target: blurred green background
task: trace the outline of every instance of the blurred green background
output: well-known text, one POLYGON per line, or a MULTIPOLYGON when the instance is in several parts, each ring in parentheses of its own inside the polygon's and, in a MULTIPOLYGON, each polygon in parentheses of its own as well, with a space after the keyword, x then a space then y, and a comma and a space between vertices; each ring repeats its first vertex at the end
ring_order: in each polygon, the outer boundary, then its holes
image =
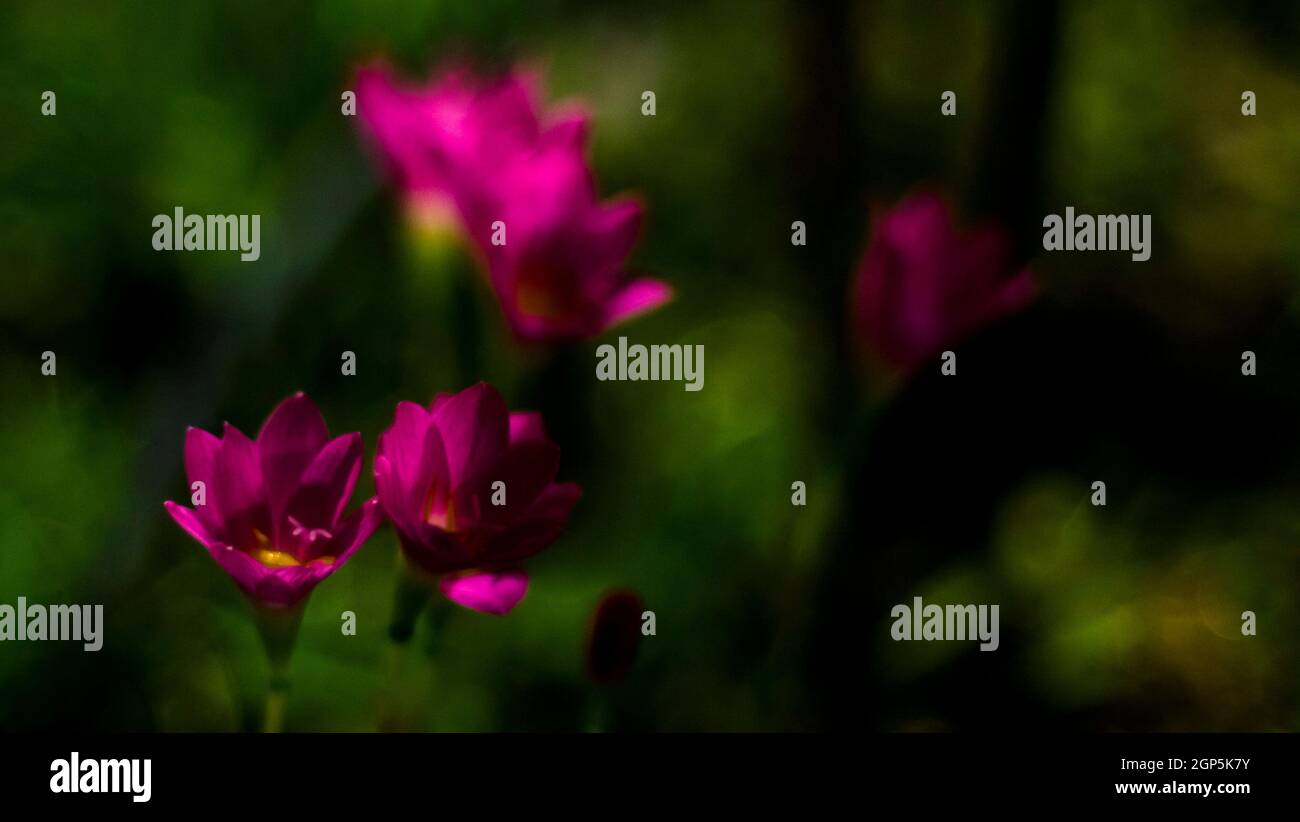
POLYGON ((395 685, 386 658, 396 542, 387 527, 313 594, 299 641, 286 725, 289 730, 729 730, 876 729, 1263 730, 1300 728, 1297 586, 1300 576, 1296 363, 1300 358, 1300 7, 1290 3, 621 2, 6 3, 0 21, 0 602, 104 602, 105 646, 95 655, 70 642, 0 644, 0 729, 241 730, 256 728, 268 672, 246 604, 226 575, 163 513, 163 499, 184 499, 183 428, 231 423, 252 435, 278 400, 301 388, 320 405, 333 432, 362 431, 369 455, 357 499, 372 492, 368 459, 397 402, 465 387, 449 352, 447 284, 475 283, 479 373, 517 407, 540 408, 564 452, 559 476, 585 488, 566 535, 530 563, 531 591, 504 620, 453 609, 422 626, 395 685), (542 70, 548 101, 580 100, 593 112, 592 161, 603 195, 638 191, 649 217, 631 266, 672 282, 678 299, 655 314, 549 356, 515 350, 479 277, 413 232, 340 99, 358 65, 381 55, 417 79, 452 55, 490 69, 521 63, 542 70), (871 215, 922 184, 946 190, 965 220, 999 218, 1013 229, 1045 292, 1033 310, 963 347, 963 389, 921 377, 887 401, 864 389, 848 340, 846 298, 871 215), (603 590, 636 588, 658 620, 624 686, 599 691, 582 676, 589 618, 603 590), (1090 213, 1152 213, 1155 252, 1145 265, 1114 254, 1037 255, 1041 216, 1069 205, 1090 213), (918 594, 928 601, 1001 603, 1002 649, 981 655, 968 643, 891 643, 888 608, 918 594), (705 345, 705 390, 688 394, 676 383, 597 383, 594 348, 618 337, 705 345), (152 251, 150 219, 179 205, 194 213, 261 213, 262 259, 152 251), (1259 353, 1259 377, 1239 376, 1241 350, 1259 353), (1109 483, 1108 507, 1087 504, 1092 480, 1109 483), (958 92, 958 117, 939 117, 940 92, 958 92), (809 246, 790 246, 790 222, 807 221, 809 246), (1240 612, 1257 612, 1259 636, 1241 637, 1240 612), (1242 90, 1257 92, 1259 116, 1240 116, 1242 90), (808 483, 808 506, 790 505, 792 481, 808 483), (358 375, 340 376, 342 351, 357 352, 358 375), (44 350, 57 352, 58 377, 40 375, 44 350), (340 634, 342 611, 358 614, 358 636, 340 634), (641 91, 657 93, 657 116, 641 116, 641 91), (39 115, 45 89, 57 92, 57 116, 39 115))

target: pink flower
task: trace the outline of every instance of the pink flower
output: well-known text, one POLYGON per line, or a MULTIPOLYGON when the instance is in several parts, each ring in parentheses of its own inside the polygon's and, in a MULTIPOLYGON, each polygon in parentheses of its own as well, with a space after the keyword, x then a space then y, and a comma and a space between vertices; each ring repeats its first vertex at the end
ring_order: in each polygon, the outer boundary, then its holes
POLYGON ((660 280, 628 277, 623 265, 640 235, 643 207, 632 199, 601 203, 584 156, 588 116, 576 110, 542 121, 531 78, 515 72, 488 83, 459 68, 444 71, 423 90, 398 87, 384 67, 363 69, 358 78, 358 111, 409 201, 421 212, 441 213, 453 203, 466 234, 473 240, 509 326, 519 339, 544 342, 593 337, 615 324, 664 304, 671 296, 671 288, 660 280))
POLYGON ((512 74, 488 83, 461 67, 446 68, 424 88, 407 87, 393 78, 391 70, 381 63, 362 68, 357 77, 358 115, 374 139, 381 158, 410 204, 420 212, 441 210, 454 217, 454 197, 449 188, 448 169, 462 169, 467 176, 490 171, 500 158, 526 149, 536 141, 541 130, 528 77, 512 74))
POLYGON ((582 156, 583 131, 556 129, 546 133, 530 151, 517 153, 502 162, 497 172, 456 186, 461 213, 486 263, 489 278, 510 328, 522 341, 545 342, 590 338, 619 323, 660 306, 672 297, 672 288, 656 278, 630 278, 623 267, 640 235, 643 209, 634 199, 599 202, 590 172, 582 156))
POLYGON ((995 227, 984 227, 964 233, 955 232, 948 209, 940 196, 921 192, 873 221, 871 241, 855 283, 854 308, 856 329, 872 355, 904 374, 991 322, 1024 308, 1037 294, 1028 269, 1012 272, 1007 235, 995 227))
POLYGON ((517 564, 547 547, 564 529, 570 511, 582 492, 576 484, 555 482, 560 449, 546 437, 540 415, 528 412, 509 412, 497 391, 483 382, 454 395, 438 395, 427 409, 410 401, 398 403, 393 425, 380 436, 375 463, 375 482, 381 506, 395 526, 406 558, 417 568, 440 577, 440 590, 450 599, 467 608, 493 614, 506 614, 525 596, 528 578, 517 564))
POLYGON ((203 504, 190 509, 168 500, 164 506, 178 524, 203 545, 219 564, 254 601, 272 607, 288 607, 297 604, 322 580, 339 568, 376 529, 382 517, 375 498, 347 517, 342 515, 359 475, 362 459, 361 434, 350 433, 331 440, 321 414, 306 394, 299 393, 283 401, 266 420, 255 442, 227 423, 221 438, 191 426, 186 432, 185 461, 189 482, 203 482, 203 504))

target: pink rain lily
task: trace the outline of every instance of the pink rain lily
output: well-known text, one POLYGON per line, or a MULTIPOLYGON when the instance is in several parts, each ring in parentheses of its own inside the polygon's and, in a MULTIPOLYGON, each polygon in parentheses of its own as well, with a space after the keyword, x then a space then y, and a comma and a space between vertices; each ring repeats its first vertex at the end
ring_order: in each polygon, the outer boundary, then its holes
POLYGON ((1010 245, 1005 233, 995 227, 982 227, 960 234, 954 229, 948 208, 938 194, 918 193, 873 221, 870 244, 856 279, 853 308, 856 330, 874 358, 904 374, 912 372, 925 361, 993 321, 1024 308, 1037 293, 1028 269, 1013 271, 1010 264, 1010 245))
POLYGON ((358 110, 404 194, 417 210, 439 213, 453 203, 465 232, 472 240, 510 328, 520 340, 543 342, 593 337, 613 325, 662 305, 672 296, 671 287, 657 279, 629 277, 623 265, 640 235, 643 208, 632 199, 601 202, 584 156, 588 116, 577 110, 542 120, 531 77, 516 72, 488 83, 459 68, 443 72, 423 90, 400 87, 382 65, 363 70, 358 79, 358 110))
POLYGON ((581 492, 576 484, 555 482, 560 449, 546 437, 540 414, 509 411, 497 391, 483 382, 454 395, 438 395, 428 408, 406 401, 398 404, 393 425, 380 436, 374 470, 380 505, 395 526, 405 556, 414 567, 440 578, 439 589, 455 603, 480 612, 504 614, 514 608, 527 591, 527 575, 517 564, 544 549, 560 535, 581 492))
POLYGON ((360 70, 357 77, 358 115, 373 139, 381 159, 410 206, 419 215, 442 215, 455 219, 455 203, 448 178, 448 169, 463 169, 469 175, 489 172, 499 159, 527 149, 537 139, 541 129, 528 76, 513 73, 494 81, 485 81, 464 68, 450 67, 438 73, 426 87, 410 87, 395 79, 389 67, 378 62, 360 70))
POLYGON ((213 558, 257 604, 285 608, 298 604, 322 580, 341 567, 378 526, 382 517, 377 500, 372 498, 349 516, 342 515, 359 475, 363 457, 360 433, 350 433, 331 440, 319 410, 305 394, 299 393, 283 401, 268 418, 254 441, 227 422, 221 439, 196 427, 186 431, 185 462, 189 482, 203 482, 203 503, 191 509, 167 500, 165 507, 177 523, 206 548, 213 558))
POLYGON ((599 202, 589 168, 582 157, 582 132, 576 130, 548 132, 530 151, 518 153, 501 164, 497 174, 456 187, 461 213, 486 263, 489 278, 511 330, 522 340, 540 342, 591 338, 613 326, 665 304, 672 296, 672 288, 658 279, 628 276, 623 266, 640 234, 644 208, 632 198, 599 202))

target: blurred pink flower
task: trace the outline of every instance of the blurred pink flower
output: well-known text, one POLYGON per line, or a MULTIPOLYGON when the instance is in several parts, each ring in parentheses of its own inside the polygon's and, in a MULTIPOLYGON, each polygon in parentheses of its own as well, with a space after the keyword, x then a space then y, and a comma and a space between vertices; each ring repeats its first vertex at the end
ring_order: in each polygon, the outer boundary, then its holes
POLYGON ((948 208, 940 196, 927 192, 916 194, 872 222, 870 243, 854 285, 853 310, 856 330, 872 356, 904 374, 989 323, 1023 308, 1037 295, 1029 270, 1011 271, 1010 246, 1006 234, 997 227, 982 227, 960 234, 954 229, 948 208))
POLYGON ((643 208, 635 199, 601 202, 584 155, 588 117, 575 109, 542 122, 531 77, 515 72, 494 81, 479 80, 463 69, 444 70, 426 89, 399 88, 385 67, 364 68, 358 78, 358 113, 372 134, 403 192, 417 211, 441 213, 453 204, 467 235, 472 239, 511 330, 521 340, 544 342, 593 337, 615 324, 664 304, 673 294, 667 283, 651 278, 630 278, 623 266, 639 237, 643 208))
POLYGON ((672 297, 672 288, 656 278, 629 278, 623 266, 639 237, 644 208, 631 198, 600 202, 582 152, 582 133, 576 129, 547 132, 530 151, 517 153, 503 162, 497 173, 457 187, 461 213, 484 258, 489 278, 511 330, 522 340, 541 342, 590 338, 623 321, 664 304, 672 297), (503 244, 493 236, 498 227, 505 233, 503 244))
POLYGON ((440 590, 451 600, 467 608, 493 614, 506 614, 525 596, 528 578, 517 563, 543 550, 560 535, 581 492, 576 484, 554 482, 559 462, 559 448, 546 437, 540 414, 508 411, 498 391, 483 382, 454 395, 438 395, 427 409, 410 401, 397 404, 394 424, 379 437, 374 473, 380 504, 396 528, 404 554, 415 568, 440 577, 440 590))
POLYGON ((377 62, 360 70, 357 77, 358 115, 376 143, 381 160, 412 207, 418 212, 439 211, 455 218, 455 199, 449 187, 449 169, 463 169, 467 177, 488 172, 503 157, 526 149, 536 141, 541 130, 528 77, 514 73, 489 82, 460 67, 448 67, 422 88, 401 84, 386 65, 377 62))
POLYGON ((382 515, 373 497, 349 516, 342 515, 359 475, 362 459, 361 434, 350 433, 331 440, 319 410, 305 394, 299 393, 283 401, 266 420, 255 442, 227 422, 222 439, 195 427, 186 431, 185 462, 189 483, 204 482, 204 504, 191 509, 167 500, 165 507, 176 522, 207 549, 211 556, 255 602, 269 607, 295 606, 321 581, 342 565, 379 525, 382 515))

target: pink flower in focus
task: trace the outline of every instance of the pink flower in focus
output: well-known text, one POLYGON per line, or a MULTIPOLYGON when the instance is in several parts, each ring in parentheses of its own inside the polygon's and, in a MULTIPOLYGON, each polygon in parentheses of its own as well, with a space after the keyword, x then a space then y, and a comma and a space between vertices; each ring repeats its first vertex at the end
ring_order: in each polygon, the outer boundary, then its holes
POLYGON ((191 509, 167 500, 165 507, 177 523, 206 548, 216 562, 259 604, 285 608, 297 604, 322 580, 339 568, 378 526, 382 515, 374 498, 347 517, 342 515, 360 473, 363 446, 359 432, 330 439, 321 413, 306 395, 299 393, 283 401, 266 420, 255 442, 227 423, 221 438, 194 427, 186 431, 185 462, 189 483, 204 482, 204 504, 191 509))
POLYGON ((1009 238, 997 227, 985 227, 957 234, 944 201, 934 193, 919 193, 873 221, 870 244, 854 285, 853 311, 856 329, 872 355, 904 374, 984 326, 1029 304, 1037 293, 1028 269, 1011 272, 1009 238))
POLYGON ((379 437, 374 472, 380 505, 396 527, 405 557, 416 567, 429 574, 441 576, 440 589, 451 600, 473 610, 495 614, 506 614, 525 596, 528 578, 517 564, 547 547, 562 531, 581 492, 576 484, 555 482, 560 449, 546 437, 540 414, 508 411, 500 395, 490 385, 480 383, 454 395, 438 395, 428 408, 407 401, 398 404, 393 425, 379 437))
POLYGON ((489 83, 459 68, 442 72, 424 90, 399 87, 384 66, 364 68, 358 78, 358 111, 411 205, 418 213, 444 214, 453 203, 466 234, 472 239, 511 330, 522 340, 544 342, 592 337, 617 323, 664 304, 671 296, 671 288, 660 280, 628 277, 623 265, 639 237, 643 208, 632 199, 601 203, 585 155, 587 115, 577 110, 542 121, 532 79, 516 72, 489 83), (504 245, 495 229, 504 226, 504 245))

